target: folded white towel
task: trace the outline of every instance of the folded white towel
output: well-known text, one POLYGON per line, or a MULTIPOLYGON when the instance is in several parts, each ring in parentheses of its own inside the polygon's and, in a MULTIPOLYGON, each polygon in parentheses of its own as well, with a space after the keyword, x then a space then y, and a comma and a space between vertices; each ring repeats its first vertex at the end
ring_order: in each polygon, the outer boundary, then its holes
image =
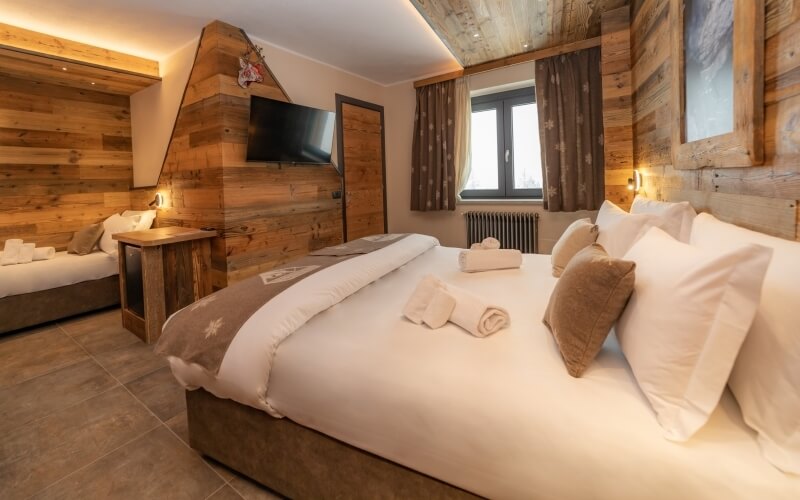
POLYGON ((520 251, 515 249, 493 249, 489 250, 467 250, 459 252, 459 267, 462 272, 474 272, 503 269, 518 268, 522 265, 522 255, 520 251))
POLYGON ((446 288, 447 292, 455 301, 455 306, 449 320, 467 331, 474 336, 482 338, 492 334, 510 325, 510 316, 504 308, 486 303, 481 299, 462 289, 448 284, 446 288))
POLYGON ((54 258, 56 252, 54 247, 39 247, 34 249, 33 256, 34 261, 44 260, 48 260, 54 258))
POLYGON ((24 243, 20 249, 17 262, 19 264, 26 264, 32 262, 35 248, 35 243, 24 243))
POLYGON ((410 297, 403 310, 403 315, 416 324, 422 324, 424 314, 436 292, 444 288, 443 283, 432 275, 428 275, 423 278, 417 286, 415 290, 410 297))
POLYGON ((19 254, 22 249, 23 240, 19 239, 9 239, 5 241, 3 254, 0 260, 0 265, 10 265, 17 264, 19 258, 19 254))
POLYGON ((423 314, 423 322, 432 329, 436 329, 445 325, 448 321, 452 313, 456 306, 456 302, 452 295, 442 289, 435 290, 435 292, 423 314))
POLYGON ((495 238, 491 237, 487 237, 479 243, 474 243, 470 246, 470 250, 489 250, 500 249, 501 245, 499 241, 495 238))

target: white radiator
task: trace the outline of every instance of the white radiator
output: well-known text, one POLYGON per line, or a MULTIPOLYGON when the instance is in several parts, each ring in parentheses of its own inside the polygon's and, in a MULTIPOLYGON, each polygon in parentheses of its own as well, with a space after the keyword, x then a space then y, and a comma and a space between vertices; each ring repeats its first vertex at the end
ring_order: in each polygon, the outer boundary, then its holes
POLYGON ((487 237, 493 237, 499 240, 502 248, 518 249, 524 253, 538 253, 538 213, 524 212, 499 212, 472 211, 464 213, 467 230, 467 246, 480 242, 487 237))

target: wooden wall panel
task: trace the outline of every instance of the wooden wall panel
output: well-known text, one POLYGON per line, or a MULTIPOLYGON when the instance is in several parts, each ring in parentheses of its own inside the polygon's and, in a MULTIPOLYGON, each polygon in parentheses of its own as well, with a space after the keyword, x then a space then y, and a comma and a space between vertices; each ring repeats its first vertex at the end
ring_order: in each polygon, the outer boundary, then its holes
POLYGON ((98 222, 115 213, 131 208, 132 160, 129 97, 24 80, 8 76, 0 76, 0 242, 13 237, 44 246, 54 246, 60 250, 64 249, 75 231, 88 224, 98 222))
POLYGON ((633 200, 632 193, 627 188, 627 179, 632 176, 633 164, 633 129, 632 86, 630 28, 630 9, 626 6, 602 13, 601 22, 602 35, 601 46, 601 68, 603 88, 603 114, 605 170, 605 197, 624 208, 629 208, 633 200))
POLYGON ((216 21, 204 28, 158 184, 158 190, 165 195, 165 205, 159 216, 159 224, 217 228, 220 236, 212 241, 212 284, 218 288, 304 255, 311 250, 342 242, 341 200, 333 200, 333 192, 341 189, 341 180, 333 165, 297 167, 245 161, 250 96, 254 95, 287 101, 291 101, 270 72, 262 82, 243 89, 235 82, 239 66, 238 59, 252 44, 241 29, 216 21))
MULTIPOLYGON (((796 206, 800 193, 800 79, 800 0, 766 0, 765 96, 765 162, 763 166, 747 168, 706 168, 694 171, 678 171, 672 167, 669 123, 670 87, 670 42, 668 0, 637 0, 633 6, 634 17, 631 24, 633 101, 634 164, 644 175, 644 195, 657 199, 664 198, 667 192, 677 190, 777 198, 796 206)), ((784 211, 775 216, 785 217, 784 211)))

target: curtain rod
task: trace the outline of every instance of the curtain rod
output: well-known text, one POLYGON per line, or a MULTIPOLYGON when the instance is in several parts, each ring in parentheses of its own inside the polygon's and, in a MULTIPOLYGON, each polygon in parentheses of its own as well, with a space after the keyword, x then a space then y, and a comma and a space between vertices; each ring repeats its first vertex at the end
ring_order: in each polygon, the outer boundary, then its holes
POLYGON ((509 66, 520 64, 558 55, 598 46, 600 46, 602 36, 592 38, 547 48, 506 57, 466 67, 462 69, 431 77, 415 81, 413 85, 416 88, 457 78, 489 71, 509 66))

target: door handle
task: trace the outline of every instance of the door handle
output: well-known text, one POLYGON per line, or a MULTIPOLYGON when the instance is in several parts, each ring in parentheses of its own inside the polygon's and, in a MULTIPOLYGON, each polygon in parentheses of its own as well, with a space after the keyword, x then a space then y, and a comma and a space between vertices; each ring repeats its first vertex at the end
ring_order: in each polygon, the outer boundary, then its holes
POLYGON ((510 150, 508 149, 506 149, 505 152, 505 162, 508 163, 509 161, 510 154, 510 150))

